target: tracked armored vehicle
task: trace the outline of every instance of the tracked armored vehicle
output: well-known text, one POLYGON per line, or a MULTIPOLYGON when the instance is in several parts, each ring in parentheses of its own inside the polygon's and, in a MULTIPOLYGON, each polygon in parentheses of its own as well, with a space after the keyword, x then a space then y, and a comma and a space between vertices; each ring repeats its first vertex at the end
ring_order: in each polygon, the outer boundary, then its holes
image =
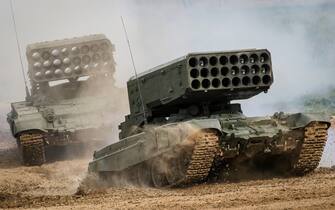
POLYGON ((130 79, 127 84, 129 100, 130 113, 120 125, 120 141, 95 152, 92 161, 89 165, 89 171, 97 174, 102 178, 114 182, 125 177, 129 179, 152 185, 156 187, 185 185, 205 181, 213 177, 218 177, 227 172, 231 167, 238 171, 240 165, 257 165, 261 167, 274 167, 279 171, 302 175, 314 170, 318 165, 327 137, 327 130, 329 126, 329 119, 321 115, 300 113, 292 114, 277 113, 268 117, 247 117, 242 114, 240 104, 230 103, 234 100, 241 100, 250 98, 260 93, 268 91, 274 80, 270 52, 265 49, 244 50, 225 52, 192 53, 163 65, 156 67, 130 79))
POLYGON ((116 103, 111 98, 106 96, 112 92, 116 95, 118 90, 114 86, 114 81, 113 76, 115 69, 113 54, 113 45, 105 36, 100 34, 76 38, 32 44, 27 46, 26 54, 29 66, 28 71, 31 89, 27 93, 26 101, 11 103, 11 110, 7 118, 13 135, 16 139, 22 155, 23 163, 27 165, 42 165, 46 160, 46 149, 61 146, 82 142, 89 144, 93 144, 104 139, 104 134, 100 131, 111 130, 112 123, 111 114, 116 103))

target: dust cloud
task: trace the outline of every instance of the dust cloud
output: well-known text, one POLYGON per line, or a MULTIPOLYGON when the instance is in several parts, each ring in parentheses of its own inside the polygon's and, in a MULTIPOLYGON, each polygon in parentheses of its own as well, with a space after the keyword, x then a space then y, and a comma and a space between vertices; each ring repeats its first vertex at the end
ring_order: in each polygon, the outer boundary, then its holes
MULTIPOLYGON (((334 71, 333 70, 335 50, 333 38, 335 34, 335 3, 330 0, 319 0, 311 2, 303 0, 289 1, 270 1, 266 2, 255 0, 250 1, 242 0, 235 1, 225 0, 197 1, 199 0, 143 1, 128 0, 124 1, 114 1, 98 0, 93 3, 86 0, 69 2, 64 0, 46 2, 37 0, 26 2, 14 1, 17 17, 17 22, 20 40, 23 48, 26 44, 40 41, 57 39, 95 33, 104 33, 116 46, 117 71, 115 76, 118 86, 124 87, 126 82, 133 72, 125 39, 120 19, 121 14, 125 21, 133 51, 137 70, 141 72, 190 52, 199 51, 227 50, 249 48, 267 48, 271 51, 275 78, 275 82, 268 94, 263 94, 242 102, 244 112, 248 115, 256 115, 271 114, 279 109, 285 111, 298 111, 297 105, 292 104, 292 100, 302 95, 325 90, 333 86, 334 71), (76 7, 82 12, 78 13, 72 9, 76 7), (34 12, 27 16, 27 9, 34 12), (70 26, 76 26, 75 32, 70 26), (49 16, 47 20, 41 17, 49 16)), ((16 48, 12 33, 14 29, 10 25, 10 19, 6 19, 7 30, 2 40, 12 40, 10 48, 12 65, 5 61, 5 69, 16 69, 9 72, 7 81, 0 80, 9 92, 0 94, 0 100, 8 101, 23 98, 24 91, 18 64, 12 59, 17 57, 16 48)), ((8 11, 2 11, 8 16, 8 11)), ((9 43, 3 43, 5 47, 9 43)))
MULTIPOLYGON (((276 111, 297 112, 302 111, 303 107, 297 102, 302 96, 326 92, 334 87, 335 73, 334 69, 335 43, 335 3, 330 0, 306 1, 240 1, 219 0, 205 1, 187 0, 181 1, 173 0, 171 1, 124 1, 120 6, 121 11, 128 23, 129 32, 136 60, 138 65, 138 69, 143 70, 168 61, 189 52, 200 51, 214 51, 253 48, 267 48, 271 51, 274 74, 274 83, 267 94, 261 94, 253 98, 243 101, 239 101, 242 105, 243 112, 248 116, 272 115, 276 111)), ((331 162, 335 162, 335 156, 330 152, 334 150, 334 140, 331 138, 327 144, 323 160, 331 158, 331 162)), ((332 130, 328 136, 332 137, 332 130)))
MULTIPOLYGON (((157 136, 160 136, 157 138, 166 138, 175 143, 181 145, 175 149, 165 154, 156 156, 153 163, 146 164, 140 164, 134 167, 127 169, 122 172, 112 172, 90 173, 85 176, 79 186, 76 194, 89 194, 93 192, 97 192, 102 191, 110 187, 152 187, 153 185, 151 179, 151 173, 153 169, 160 172, 169 173, 171 165, 170 160, 181 155, 181 152, 187 152, 191 154, 192 149, 194 145, 194 141, 190 137, 199 132, 199 128, 189 123, 179 123, 174 125, 164 126, 147 125, 139 129, 142 132, 146 133, 145 138, 146 141, 156 141, 157 136)), ((144 155, 152 156, 153 155, 151 150, 146 150, 144 155)))
POLYGON ((290 100, 305 94, 328 89, 333 83, 334 72, 332 67, 335 63, 331 57, 335 55, 333 38, 335 34, 335 17, 334 13, 335 5, 332 1, 316 1, 312 3, 305 1, 286 2, 270 1, 266 3, 262 1, 214 1, 151 1, 138 1, 137 3, 130 1, 121 4, 121 8, 127 8, 129 12, 125 12, 124 17, 128 22, 129 34, 134 47, 134 52, 139 69, 143 70, 168 61, 189 52, 200 51, 208 51, 229 50, 251 48, 268 48, 272 54, 275 82, 268 94, 262 94, 252 99, 242 102, 245 113, 249 115, 262 115, 274 112, 274 104, 283 103, 290 107, 290 100))
MULTIPOLYGON (((307 93, 321 91, 334 85, 331 78, 335 76, 333 68, 335 24, 334 2, 330 0, 321 0, 311 1, 301 0, 289 1, 229 0, 213 0, 209 1, 189 0, 173 0, 169 1, 157 0, 137 1, 133 0, 117 1, 99 0, 92 2, 88 0, 75 0, 71 1, 61 0, 44 2, 40 0, 32 0, 28 2, 14 0, 14 4, 20 41, 23 49, 27 44, 41 41, 59 39, 87 34, 104 33, 116 46, 116 57, 117 64, 116 79, 118 86, 124 87, 126 82, 133 72, 120 18, 121 14, 125 20, 138 71, 141 72, 190 52, 197 51, 227 50, 249 48, 267 48, 271 51, 275 78, 275 82, 268 94, 262 94, 243 103, 245 113, 252 115, 268 114, 274 112, 273 103, 280 102, 289 105, 291 99, 307 93)), ((24 91, 11 21, 8 1, 2 1, 1 12, 4 16, 4 32, 0 41, 9 51, 0 52, 1 57, 9 59, 2 60, 4 65, 3 72, 7 69, 14 69, 7 72, 8 78, 0 80, 3 85, 9 92, 0 92, 0 101, 6 101, 17 100, 24 97, 24 91)))
MULTIPOLYGON (((70 195, 76 192, 82 180, 86 177, 88 164, 92 159, 93 151, 113 142, 117 140, 117 132, 113 130, 101 130, 101 135, 108 138, 103 141, 98 142, 94 141, 81 143, 72 144, 67 146, 60 146, 46 148, 46 152, 47 162, 41 166, 26 167, 21 165, 20 155, 15 140, 11 135, 8 129, 4 126, 0 132, 0 192, 3 194, 30 196, 55 195, 70 195)), ((111 119, 114 127, 117 128, 117 122, 126 111, 125 101, 120 98, 114 103, 115 107, 111 113, 107 113, 111 119)), ((87 136, 82 136, 78 135, 77 138, 82 139, 87 139, 87 136)), ((118 90, 120 94, 124 94, 124 90, 118 90)))
MULTIPOLYGON (((175 0, 167 1, 93 1, 69 1, 65 0, 49 1, 34 0, 30 1, 15 1, 19 35, 23 46, 29 43, 83 35, 91 33, 105 33, 116 46, 116 57, 117 64, 115 77, 119 86, 124 87, 126 81, 133 73, 119 17, 123 15, 126 22, 137 68, 140 72, 190 52, 199 51, 229 50, 244 48, 268 48, 272 53, 275 82, 268 94, 262 94, 242 103, 244 112, 248 115, 263 115, 282 110, 286 111, 297 110, 296 106, 290 102, 301 95, 325 90, 332 87, 335 74, 333 69, 335 50, 334 38, 335 32, 335 7, 333 1, 295 1, 291 3, 272 1, 265 3, 261 1, 231 1, 223 0, 203 1, 191 0, 179 1, 175 0)), ((15 140, 11 138, 4 115, 9 111, 9 101, 23 100, 24 90, 20 74, 15 43, 13 39, 13 29, 9 19, 8 6, 3 1, 1 9, 6 17, 1 40, 10 40, 9 55, 1 53, 3 67, 0 74, 9 75, 0 79, 3 90, 0 95, 1 107, 1 116, 0 185, 1 192, 30 194, 72 194, 85 174, 90 157, 68 161, 57 161, 38 167, 29 168, 21 166, 17 154, 15 140)), ((123 120, 126 104, 118 105, 122 108, 110 116, 116 125, 123 120)), ((110 94, 114 101, 119 101, 127 98, 123 89, 119 95, 110 94)), ((117 137, 117 126, 112 135, 117 137)), ((9 46, 5 42, 3 46, 9 46)))

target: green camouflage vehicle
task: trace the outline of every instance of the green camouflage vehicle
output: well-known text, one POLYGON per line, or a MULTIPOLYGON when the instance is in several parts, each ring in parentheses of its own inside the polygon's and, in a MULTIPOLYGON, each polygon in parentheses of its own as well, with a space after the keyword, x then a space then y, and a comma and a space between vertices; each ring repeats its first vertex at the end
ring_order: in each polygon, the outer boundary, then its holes
POLYGON ((96 173, 104 179, 116 182, 125 177, 134 181, 148 184, 156 187, 184 185, 201 182, 220 176, 233 168, 238 172, 242 165, 250 166, 255 165, 263 169, 268 167, 280 171, 296 174, 305 174, 315 169, 318 165, 327 137, 327 130, 329 126, 329 118, 316 114, 305 114, 301 113, 291 114, 277 113, 270 117, 247 117, 242 114, 240 104, 230 103, 234 100, 248 99, 262 92, 267 92, 274 80, 270 52, 265 49, 251 49, 235 51, 223 52, 192 53, 150 70, 130 79, 127 84, 130 109, 130 113, 120 125, 120 141, 110 145, 94 153, 93 160, 89 165, 89 172, 96 173))
POLYGON ((39 43, 28 45, 26 53, 29 65, 28 72, 31 88, 30 95, 28 91, 26 101, 11 103, 11 110, 7 117, 13 136, 17 139, 17 143, 22 155, 24 165, 42 165, 46 160, 46 148, 54 146, 61 146, 80 142, 93 143, 104 139, 104 134, 99 131, 111 130, 112 120, 111 114, 115 104, 111 98, 106 96, 115 90, 113 76, 115 69, 115 65, 113 57, 113 46, 109 40, 103 35, 91 35, 83 37, 39 43))

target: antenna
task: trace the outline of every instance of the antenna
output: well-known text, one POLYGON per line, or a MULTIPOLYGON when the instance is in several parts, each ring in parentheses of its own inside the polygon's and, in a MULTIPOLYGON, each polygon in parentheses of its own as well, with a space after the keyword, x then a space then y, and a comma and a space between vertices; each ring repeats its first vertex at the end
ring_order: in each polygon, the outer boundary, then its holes
POLYGON ((143 99, 141 91, 140 85, 136 68, 134 60, 133 55, 131 48, 130 42, 128 36, 128 35, 123 18, 121 15, 121 20, 124 31, 128 46, 129 51, 131 58, 134 71, 136 80, 137 81, 137 85, 139 92, 140 99, 143 113, 144 118, 144 122, 147 123, 146 115, 145 110, 143 99))
POLYGON ((21 67, 21 72, 23 76, 25 86, 26 94, 26 98, 29 99, 30 97, 29 89, 28 89, 26 76, 25 75, 24 67, 22 59, 22 55, 19 41, 18 36, 17 28, 15 19, 15 15, 13 5, 12 0, 8 0, 10 1, 11 14, 14 27, 16 41, 18 50, 19 56, 21 67))

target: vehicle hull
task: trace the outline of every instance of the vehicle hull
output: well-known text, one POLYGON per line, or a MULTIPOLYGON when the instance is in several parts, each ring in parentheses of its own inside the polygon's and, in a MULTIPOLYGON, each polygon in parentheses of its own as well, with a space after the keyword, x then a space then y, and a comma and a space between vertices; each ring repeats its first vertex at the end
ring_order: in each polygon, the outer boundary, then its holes
MULTIPOLYGON (((316 163, 320 160, 323 148, 326 141, 329 124, 325 117, 319 115, 305 114, 300 113, 296 114, 286 115, 281 113, 270 117, 257 117, 249 118, 242 116, 231 116, 227 115, 213 116, 210 118, 194 119, 182 122, 168 123, 164 125, 148 127, 143 130, 143 132, 128 137, 114 144, 108 146, 94 153, 94 159, 89 165, 89 171, 97 173, 117 173, 127 171, 144 163, 152 165, 155 159, 171 160, 164 156, 175 156, 179 159, 185 159, 185 154, 190 160, 184 167, 184 176, 187 177, 187 169, 192 163, 192 158, 199 160, 200 169, 203 170, 205 165, 208 172, 200 178, 195 178, 186 182, 196 182, 205 180, 212 174, 222 170, 222 163, 232 163, 238 161, 242 161, 282 156, 289 160, 290 167, 286 168, 286 172, 301 173, 306 173, 317 167, 316 163), (319 149, 309 154, 312 158, 304 160, 307 164, 298 168, 299 159, 308 135, 312 135, 310 142, 317 144, 313 146, 319 149), (209 163, 204 163, 202 159, 210 159, 209 163), (205 153, 195 157, 195 153, 205 153), (318 138, 315 133, 318 129, 318 138), (197 152, 197 146, 201 149, 197 152), (203 137, 198 137, 200 133, 203 137), (308 129, 312 131, 307 132, 308 129)), ((167 184, 170 185, 175 185, 177 181, 167 184)), ((276 162, 279 165, 284 164, 276 162)))

